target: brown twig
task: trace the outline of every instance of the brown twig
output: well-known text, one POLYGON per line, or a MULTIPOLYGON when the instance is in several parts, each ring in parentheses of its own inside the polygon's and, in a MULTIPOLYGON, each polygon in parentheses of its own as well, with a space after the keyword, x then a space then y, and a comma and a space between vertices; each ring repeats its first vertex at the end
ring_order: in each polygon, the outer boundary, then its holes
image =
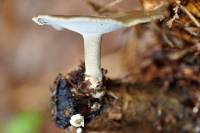
POLYGON ((200 28, 200 22, 187 10, 184 6, 180 5, 180 9, 185 12, 188 16, 194 23, 196 26, 200 28))

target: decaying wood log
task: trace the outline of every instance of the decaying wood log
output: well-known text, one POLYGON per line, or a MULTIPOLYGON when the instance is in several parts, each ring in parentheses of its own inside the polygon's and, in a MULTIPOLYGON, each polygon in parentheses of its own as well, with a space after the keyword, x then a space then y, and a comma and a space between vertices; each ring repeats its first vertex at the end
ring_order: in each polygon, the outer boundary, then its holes
POLYGON ((200 90, 193 88, 189 89, 177 88, 171 91, 166 91, 160 86, 154 83, 149 84, 145 85, 139 83, 135 84, 125 83, 120 83, 116 84, 116 81, 109 81, 108 83, 111 89, 110 91, 118 98, 114 100, 110 106, 106 109, 105 113, 96 119, 88 126, 87 131, 92 133, 93 131, 104 132, 114 132, 118 133, 135 132, 139 133, 160 132, 199 132, 200 126, 199 108, 200 90))

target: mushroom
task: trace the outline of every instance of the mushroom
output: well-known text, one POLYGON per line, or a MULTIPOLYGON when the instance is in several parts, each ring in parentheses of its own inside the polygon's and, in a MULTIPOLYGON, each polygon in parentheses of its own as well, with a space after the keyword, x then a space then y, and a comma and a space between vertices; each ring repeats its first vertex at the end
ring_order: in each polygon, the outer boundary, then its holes
POLYGON ((101 58, 101 45, 100 47, 101 42, 101 38, 104 33, 112 32, 113 31, 123 27, 129 27, 137 24, 149 22, 153 20, 160 19, 164 18, 163 17, 162 12, 161 13, 160 10, 152 11, 147 12, 141 11, 133 11, 125 13, 121 13, 116 15, 110 16, 66 16, 46 15, 42 15, 33 18, 33 21, 40 25, 47 25, 59 30, 66 29, 76 32, 82 35, 84 40, 84 50, 85 72, 85 80, 90 82, 90 84, 89 88, 95 90, 93 94, 94 99, 95 98, 101 98, 104 94, 104 90, 102 90, 102 81, 101 58))
POLYGON ((70 119, 70 124, 77 128, 84 127, 84 116, 83 116, 80 114, 75 114, 77 115, 73 115, 70 119))

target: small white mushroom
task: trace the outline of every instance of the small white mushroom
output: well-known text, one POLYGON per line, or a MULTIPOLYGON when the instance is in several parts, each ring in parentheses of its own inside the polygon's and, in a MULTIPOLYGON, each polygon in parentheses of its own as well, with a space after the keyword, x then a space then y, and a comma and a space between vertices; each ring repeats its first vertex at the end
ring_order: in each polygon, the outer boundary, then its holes
POLYGON ((67 29, 74 31, 82 35, 84 40, 84 44, 85 72, 85 80, 89 80, 91 84, 90 88, 95 89, 97 90, 93 96, 93 97, 100 98, 104 95, 104 91, 98 91, 103 88, 101 88, 102 81, 101 60, 101 45, 100 47, 102 34, 106 33, 111 32, 120 28, 125 27, 129 27, 140 23, 144 23, 157 19, 161 19, 163 18, 162 11, 161 13, 159 9, 158 11, 145 12, 141 11, 133 11, 131 12, 118 14, 110 17, 84 16, 54 16, 42 15, 33 18, 33 21, 40 25, 48 25, 58 30, 67 29))
POLYGON ((73 115, 70 119, 70 124, 75 127, 77 128, 84 127, 84 117, 80 114, 75 114, 77 115, 73 115))

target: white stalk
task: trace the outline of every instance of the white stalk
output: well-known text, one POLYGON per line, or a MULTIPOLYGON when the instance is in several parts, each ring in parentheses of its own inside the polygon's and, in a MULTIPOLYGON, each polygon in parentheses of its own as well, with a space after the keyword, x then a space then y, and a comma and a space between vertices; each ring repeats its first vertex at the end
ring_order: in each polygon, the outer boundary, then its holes
POLYGON ((82 130, 82 128, 77 128, 76 131, 76 133, 82 133, 83 128, 82 130))
POLYGON ((83 35, 84 43, 84 49, 85 67, 85 80, 89 80, 91 82, 91 86, 90 87, 94 89, 98 89, 98 85, 100 85, 102 81, 101 61, 101 38, 102 34, 85 34, 83 35))

